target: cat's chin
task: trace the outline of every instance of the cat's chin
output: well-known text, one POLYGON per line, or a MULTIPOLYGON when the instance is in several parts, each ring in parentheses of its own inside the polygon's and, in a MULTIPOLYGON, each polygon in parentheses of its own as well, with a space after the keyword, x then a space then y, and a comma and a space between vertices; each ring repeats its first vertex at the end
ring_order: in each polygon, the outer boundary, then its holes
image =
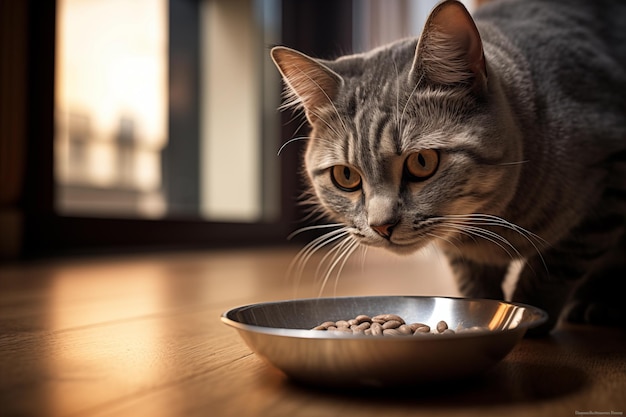
POLYGON ((392 244, 387 245, 386 249, 396 254, 401 255, 409 255, 413 254, 423 248, 426 245, 420 244, 416 244, 402 245, 396 244, 390 243, 392 244))
POLYGON ((381 242, 368 242, 367 244, 374 247, 381 248, 398 255, 409 255, 413 254, 426 246, 427 246, 428 242, 417 242, 404 244, 396 243, 388 241, 383 241, 381 242))

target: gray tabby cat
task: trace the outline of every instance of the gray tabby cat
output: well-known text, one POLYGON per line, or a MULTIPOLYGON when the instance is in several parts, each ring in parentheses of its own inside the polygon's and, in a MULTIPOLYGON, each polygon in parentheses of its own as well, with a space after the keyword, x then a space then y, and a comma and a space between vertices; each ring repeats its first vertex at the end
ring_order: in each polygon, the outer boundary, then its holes
POLYGON ((611 0, 505 0, 487 4, 471 16, 459 1, 444 1, 432 10, 419 39, 405 39, 367 53, 345 56, 333 61, 315 59, 285 47, 273 47, 271 54, 286 83, 287 107, 303 108, 311 128, 305 156, 306 173, 319 206, 331 218, 343 224, 351 249, 360 244, 382 247, 398 253, 411 253, 434 241, 448 256, 463 295, 503 299, 502 282, 513 259, 525 261, 512 300, 542 307, 550 314, 549 322, 535 333, 544 335, 553 328, 570 300, 567 316, 574 321, 618 325, 626 320, 626 304, 617 290, 617 282, 626 278, 626 2, 611 0))

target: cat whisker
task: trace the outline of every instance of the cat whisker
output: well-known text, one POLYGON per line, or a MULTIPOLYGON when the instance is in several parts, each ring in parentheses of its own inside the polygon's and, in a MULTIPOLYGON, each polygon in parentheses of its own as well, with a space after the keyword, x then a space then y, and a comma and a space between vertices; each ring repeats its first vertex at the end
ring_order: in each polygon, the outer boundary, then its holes
POLYGON ((311 258, 314 254, 324 247, 344 237, 349 233, 349 229, 345 227, 331 231, 314 239, 303 247, 296 255, 290 264, 287 270, 288 277, 294 276, 294 288, 298 287, 302 277, 304 269, 311 258))
POLYGON ((310 189, 303 192, 300 197, 298 201, 298 205, 305 207, 305 211, 308 213, 304 216, 303 221, 315 222, 324 220, 328 214, 326 210, 319 202, 318 196, 315 194, 314 190, 310 189))
POLYGON ((286 239, 290 240, 301 233, 312 230, 335 227, 341 227, 342 225, 343 224, 335 223, 331 223, 329 224, 315 225, 303 227, 292 232, 286 239))
MULTIPOLYGON (((449 237, 445 237, 441 235, 437 234, 433 232, 427 232, 426 235, 434 239, 438 240, 442 240, 446 242, 450 245, 454 247, 461 255, 463 253, 462 252, 459 248, 449 237)), ((438 259, 441 261, 440 253, 435 245, 427 245, 424 249, 431 247, 437 255, 438 259)))
POLYGON ((461 215, 449 215, 445 217, 452 217, 460 219, 468 219, 471 221, 477 221, 480 225, 485 226, 490 225, 503 227, 516 232, 527 240, 533 247, 540 259, 546 271, 549 270, 538 246, 549 246, 549 242, 538 235, 524 228, 495 215, 483 214, 477 213, 479 214, 461 215))
MULTIPOLYGON (((526 240, 534 249, 542 262, 545 269, 548 270, 546 263, 537 245, 545 245, 548 243, 544 239, 522 227, 508 221, 500 217, 492 215, 477 213, 479 214, 457 215, 448 215, 441 217, 431 219, 434 220, 442 220, 447 226, 456 225, 465 229, 469 232, 479 232, 477 236, 487 239, 486 235, 501 242, 504 245, 513 249, 516 255, 520 259, 524 259, 520 252, 508 240, 496 233, 479 226, 492 226, 503 227, 516 232, 526 240)), ((505 247, 490 239, 488 239, 499 246, 508 253, 514 259, 511 253, 505 247)))
POLYGON ((303 247, 294 260, 298 262, 298 275, 301 275, 302 271, 311 257, 321 248, 347 235, 349 232, 345 230, 339 229, 325 234, 316 238, 303 247))
POLYGON ((473 214, 465 215, 446 215, 445 218, 451 218, 466 219, 480 221, 490 221, 494 222, 493 226, 494 225, 505 227, 517 232, 521 234, 527 238, 533 238, 539 243, 543 245, 547 245, 550 243, 538 235, 522 227, 510 222, 505 219, 494 215, 478 213, 473 214))
POLYGON ((361 249, 362 247, 361 258, 361 272, 364 273, 365 271, 365 264, 367 252, 369 247, 366 245, 360 245, 361 249))
POLYGON ((301 140, 308 140, 313 139, 319 141, 325 141, 329 143, 333 143, 330 139, 320 138, 322 137, 304 136, 299 136, 291 139, 284 143, 279 149, 276 156, 280 156, 281 153, 286 146, 294 142, 301 140))
POLYGON ((334 291, 334 295, 338 294, 337 293, 337 289, 340 276, 348 260, 351 256, 357 249, 358 247, 362 246, 357 240, 353 238, 352 241, 353 241, 350 247, 346 249, 346 253, 342 262, 337 271, 335 279, 334 291))
MULTIPOLYGON (((339 277, 345 266, 346 262, 359 245, 359 243, 352 235, 348 236, 324 257, 329 256, 331 252, 334 253, 334 259, 329 265, 322 281, 318 296, 321 297, 328 281, 335 268, 339 267, 337 270, 335 281, 335 286, 334 290, 336 294, 339 277)), ((324 261, 324 259, 318 267, 318 272, 324 261)))
POLYGON ((529 160, 521 160, 523 161, 505 162, 499 163, 496 165, 503 166, 519 165, 524 164, 530 162, 529 160))
POLYGON ((307 140, 310 138, 307 136, 300 136, 291 139, 284 143, 279 149, 277 153, 277 156, 280 156, 281 153, 286 146, 294 142, 301 140, 307 140))
MULTIPOLYGON (((314 115, 322 122, 326 125, 328 129, 332 131, 335 135, 340 136, 342 136, 340 134, 335 128, 332 124, 322 117, 322 115, 318 112, 312 111, 314 110, 309 110, 312 115, 314 115)), ((343 125, 343 121, 341 121, 342 123, 343 125)), ((344 129, 345 131, 345 127, 344 125, 344 129)))
POLYGON ((304 121, 303 119, 295 130, 293 134, 295 135, 299 134, 299 133, 304 127, 308 125, 308 121, 305 116, 304 121))
MULTIPOLYGON (((321 271, 326 264, 328 263, 328 259, 332 257, 333 260, 330 261, 330 264, 332 264, 336 258, 336 255, 341 252, 345 245, 351 240, 351 236, 347 235, 327 252, 322 258, 318 264, 314 275, 316 279, 321 275, 321 271)), ((327 272, 331 269, 328 267, 327 272)))
POLYGON ((515 252, 519 253, 506 239, 502 238, 498 235, 494 234, 496 236, 491 236, 484 232, 488 232, 487 230, 475 227, 469 228, 463 225, 459 224, 450 223, 445 225, 451 229, 459 233, 467 236, 472 238, 475 237, 481 238, 493 243, 499 247, 508 255, 511 260, 516 259, 510 251, 506 248, 505 244, 498 242, 498 240, 504 240, 508 246, 510 246, 515 252))
MULTIPOLYGON (((292 110, 290 119, 284 124, 289 124, 297 120, 302 117, 302 113, 298 111, 297 104, 298 103, 284 102, 278 109, 279 112, 284 112, 290 109, 292 110)), ((302 125, 306 123, 306 118, 302 118, 304 119, 300 124, 296 130, 296 131, 300 129, 302 125)))
POLYGON ((463 225, 464 230, 469 233, 473 235, 487 240, 495 244, 508 254, 507 255, 512 259, 510 260, 519 259, 523 259, 523 256, 521 254, 510 241, 498 234, 490 230, 475 226, 463 225), (506 247, 511 248, 514 254, 509 251, 506 247))

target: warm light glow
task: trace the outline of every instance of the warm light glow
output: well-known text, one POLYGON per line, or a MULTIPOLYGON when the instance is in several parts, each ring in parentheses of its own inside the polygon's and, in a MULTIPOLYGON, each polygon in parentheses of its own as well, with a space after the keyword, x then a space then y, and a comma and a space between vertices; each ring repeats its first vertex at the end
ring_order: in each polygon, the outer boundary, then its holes
POLYGON ((491 319, 487 326, 491 330, 497 330, 516 328, 523 319, 524 309, 515 307, 512 307, 505 304, 500 304, 491 319))
MULTIPOLYGON (((76 186, 102 189, 138 191, 139 197, 126 193, 112 193, 103 197, 108 200, 128 198, 141 199, 141 194, 160 192, 162 187, 161 170, 161 151, 167 141, 167 0, 58 0, 58 22, 56 90, 56 118, 57 122, 56 155, 57 179, 62 186, 76 186)), ((147 201, 164 201, 164 199, 142 198, 143 205, 121 200, 119 206, 134 207, 141 212, 147 201)), ((162 207, 156 209, 147 206, 148 213, 163 212, 162 207)), ((71 208, 71 204, 61 203, 62 207, 71 208)))
POLYGON ((51 415, 75 415, 96 404, 108 402, 116 391, 111 388, 131 391, 137 384, 147 386, 157 383, 169 369, 159 365, 164 348, 159 344, 165 330, 161 326, 161 322, 145 319, 151 315, 162 312, 167 301, 167 280, 162 278, 163 268, 148 262, 95 267, 88 263, 61 270, 51 280, 48 326, 55 334, 54 343, 48 346, 50 360, 46 363, 48 375, 57 383, 47 385, 48 408, 51 415), (96 379, 85 385, 84 378, 93 376, 94 369, 100 370, 96 379), (93 331, 84 328, 91 325, 93 331), (72 331, 81 327, 81 332, 72 331))

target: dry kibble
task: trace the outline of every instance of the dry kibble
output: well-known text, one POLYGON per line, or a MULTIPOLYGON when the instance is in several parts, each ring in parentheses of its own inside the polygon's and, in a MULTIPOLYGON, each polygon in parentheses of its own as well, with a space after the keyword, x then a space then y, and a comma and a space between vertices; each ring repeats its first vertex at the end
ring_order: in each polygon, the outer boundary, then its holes
POLYGON ((426 326, 425 324, 421 323, 411 323, 407 325, 411 328, 411 330, 414 332, 419 328, 426 326))
POLYGON ((359 315, 354 319, 360 324, 366 322, 371 323, 372 321, 372 320, 369 316, 365 315, 359 315))
POLYGON ((446 322, 444 321, 439 321, 436 326, 437 331, 438 333, 442 333, 449 328, 446 322))
POLYGON ((405 324, 404 320, 399 316, 394 314, 383 314, 375 316, 371 320, 382 324, 383 323, 394 320, 398 321, 402 324, 405 324))
POLYGON ((357 325, 352 325, 351 328, 353 330, 359 330, 364 331, 370 328, 371 324, 370 322, 363 322, 357 325))
POLYGON ((382 335, 383 330, 381 324, 376 322, 373 322, 370 327, 371 333, 372 335, 377 336, 382 335))
POLYGON ((409 326, 405 324, 401 325, 396 329, 402 334, 405 335, 411 335, 413 332, 409 326))
POLYGON ((335 326, 335 322, 329 321, 327 321, 314 328, 314 330, 326 330, 330 327, 333 326, 337 327, 335 326))
POLYGON ((383 329, 395 329, 401 326, 403 323, 397 320, 390 320, 382 324, 383 329))
POLYGON ((419 334, 430 333, 430 326, 424 325, 420 327, 419 327, 415 330, 415 334, 419 334))
POLYGON ((431 327, 427 324, 415 322, 407 324, 403 318, 395 314, 381 314, 372 317, 365 315, 359 315, 351 319, 324 322, 311 329, 317 331, 329 331, 339 333, 346 333, 358 335, 379 336, 402 336, 432 334, 454 334, 457 332, 476 331, 485 330, 488 328, 477 326, 473 326, 469 328, 464 328, 459 325, 455 330, 450 329, 447 322, 442 320, 435 325, 435 330, 431 331, 431 327))
POLYGON ((350 328, 342 326, 334 329, 333 331, 338 332, 340 332, 353 333, 353 332, 350 328))

